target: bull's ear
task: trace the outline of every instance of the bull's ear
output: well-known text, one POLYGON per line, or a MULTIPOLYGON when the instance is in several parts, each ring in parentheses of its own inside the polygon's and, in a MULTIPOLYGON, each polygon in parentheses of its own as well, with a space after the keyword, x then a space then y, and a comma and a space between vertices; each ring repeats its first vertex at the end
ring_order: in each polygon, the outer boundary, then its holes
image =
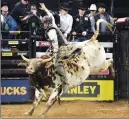
POLYGON ((45 64, 45 68, 47 69, 53 66, 54 65, 53 62, 48 62, 46 63, 45 64))
POLYGON ((42 62, 40 61, 36 63, 38 64, 36 65, 41 66, 42 62))

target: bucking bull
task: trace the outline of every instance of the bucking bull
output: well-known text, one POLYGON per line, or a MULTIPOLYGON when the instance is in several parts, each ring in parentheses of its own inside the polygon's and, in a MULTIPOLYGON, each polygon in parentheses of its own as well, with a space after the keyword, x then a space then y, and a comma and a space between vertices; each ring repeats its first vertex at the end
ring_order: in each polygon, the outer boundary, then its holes
POLYGON ((47 100, 45 111, 40 114, 41 115, 46 115, 46 114, 51 107, 56 101, 60 99, 61 95, 66 92, 70 89, 74 87, 78 86, 86 80, 91 73, 103 72, 104 70, 109 69, 111 70, 112 76, 116 76, 113 67, 113 60, 111 59, 106 60, 105 51, 103 46, 98 42, 97 37, 99 33, 99 26, 102 22, 106 24, 110 30, 112 26, 104 20, 100 19, 97 23, 97 29, 92 38, 86 41, 75 44, 68 44, 70 45, 60 47, 61 56, 58 60, 58 62, 63 64, 65 71, 67 79, 68 79, 66 84, 65 84, 59 80, 60 76, 55 72, 53 64, 53 57, 46 55, 44 55, 40 58, 36 58, 28 59, 21 55, 22 59, 26 62, 25 63, 21 63, 18 65, 25 65, 26 67, 26 73, 29 74, 31 83, 35 88, 35 99, 33 105, 33 106, 29 111, 24 114, 28 115, 32 115, 35 109, 38 105, 44 96, 47 100), (50 93, 47 93, 47 89, 48 91, 50 93))

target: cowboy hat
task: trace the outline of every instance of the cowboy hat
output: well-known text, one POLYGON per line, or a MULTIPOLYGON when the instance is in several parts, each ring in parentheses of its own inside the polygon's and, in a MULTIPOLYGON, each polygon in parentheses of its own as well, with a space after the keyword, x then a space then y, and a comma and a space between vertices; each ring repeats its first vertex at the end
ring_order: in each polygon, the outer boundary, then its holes
POLYGON ((68 3, 63 3, 60 5, 60 9, 62 9, 68 11, 70 10, 70 7, 68 3))
POLYGON ((83 10, 87 10, 88 8, 83 2, 79 2, 77 6, 77 8, 83 10))
POLYGON ((98 3, 97 6, 99 9, 101 7, 106 9, 108 7, 103 3, 98 3))
POLYGON ((1 4, 1 10, 4 11, 8 11, 8 4, 5 2, 1 4))
POLYGON ((91 4, 91 5, 89 9, 89 10, 94 11, 98 10, 97 9, 97 8, 95 4, 91 4))
POLYGON ((1 4, 1 8, 4 6, 8 6, 7 2, 2 2, 1 4))

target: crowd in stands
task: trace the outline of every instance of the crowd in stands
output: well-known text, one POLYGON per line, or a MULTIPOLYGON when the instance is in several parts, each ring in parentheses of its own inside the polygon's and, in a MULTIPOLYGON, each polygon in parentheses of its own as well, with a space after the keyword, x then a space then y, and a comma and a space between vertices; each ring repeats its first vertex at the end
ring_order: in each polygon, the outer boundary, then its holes
MULTIPOLYGON (((70 8, 68 3, 62 3, 60 6, 59 11, 50 11, 53 15, 54 16, 56 25, 60 28, 61 32, 63 33, 65 38, 67 38, 71 35, 75 36, 75 41, 83 41, 87 39, 89 39, 88 34, 92 34, 95 32, 96 28, 96 23, 98 19, 103 19, 107 21, 109 23, 113 25, 114 23, 114 18, 113 18, 106 12, 107 8, 107 6, 103 3, 98 3, 97 5, 93 4, 90 5, 89 8, 82 2, 79 2, 78 6, 77 4, 78 14, 75 16, 73 16, 69 14, 69 10, 72 8, 70 8)), ((16 31, 23 30, 21 31, 27 30, 29 29, 29 25, 28 25, 31 20, 32 16, 34 21, 38 20, 36 25, 38 25, 37 30, 35 34, 41 36, 40 38, 45 39, 45 30, 46 32, 45 26, 42 25, 43 19, 43 18, 46 14, 42 12, 40 12, 40 6, 38 6, 35 4, 29 4, 29 1, 27 0, 20 0, 10 12, 8 9, 8 4, 5 2, 1 4, 1 23, 2 25, 1 30, 4 31, 16 31)), ((100 33, 110 33, 110 32, 105 24, 101 24, 100 29, 100 33)), ((1 37, 8 39, 6 38, 11 39, 15 38, 15 35, 13 34, 7 34, 9 35, 4 35, 1 37)))

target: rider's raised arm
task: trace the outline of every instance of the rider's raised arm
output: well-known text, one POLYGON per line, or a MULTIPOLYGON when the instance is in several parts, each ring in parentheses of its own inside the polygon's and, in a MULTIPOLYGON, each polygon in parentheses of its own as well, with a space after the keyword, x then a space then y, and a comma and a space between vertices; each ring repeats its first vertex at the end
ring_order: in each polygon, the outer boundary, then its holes
POLYGON ((55 19, 53 15, 46 7, 44 3, 40 3, 41 7, 41 9, 45 11, 47 15, 51 17, 52 19, 52 24, 54 27, 58 27, 57 26, 55 22, 55 19))
POLYGON ((65 45, 69 44, 68 43, 67 39, 66 39, 60 30, 57 26, 55 22, 55 19, 52 13, 48 10, 44 4, 45 3, 40 3, 41 7, 41 9, 45 11, 49 17, 50 16, 52 19, 52 23, 53 27, 55 27, 58 32, 59 33, 61 37, 64 42, 65 45))

